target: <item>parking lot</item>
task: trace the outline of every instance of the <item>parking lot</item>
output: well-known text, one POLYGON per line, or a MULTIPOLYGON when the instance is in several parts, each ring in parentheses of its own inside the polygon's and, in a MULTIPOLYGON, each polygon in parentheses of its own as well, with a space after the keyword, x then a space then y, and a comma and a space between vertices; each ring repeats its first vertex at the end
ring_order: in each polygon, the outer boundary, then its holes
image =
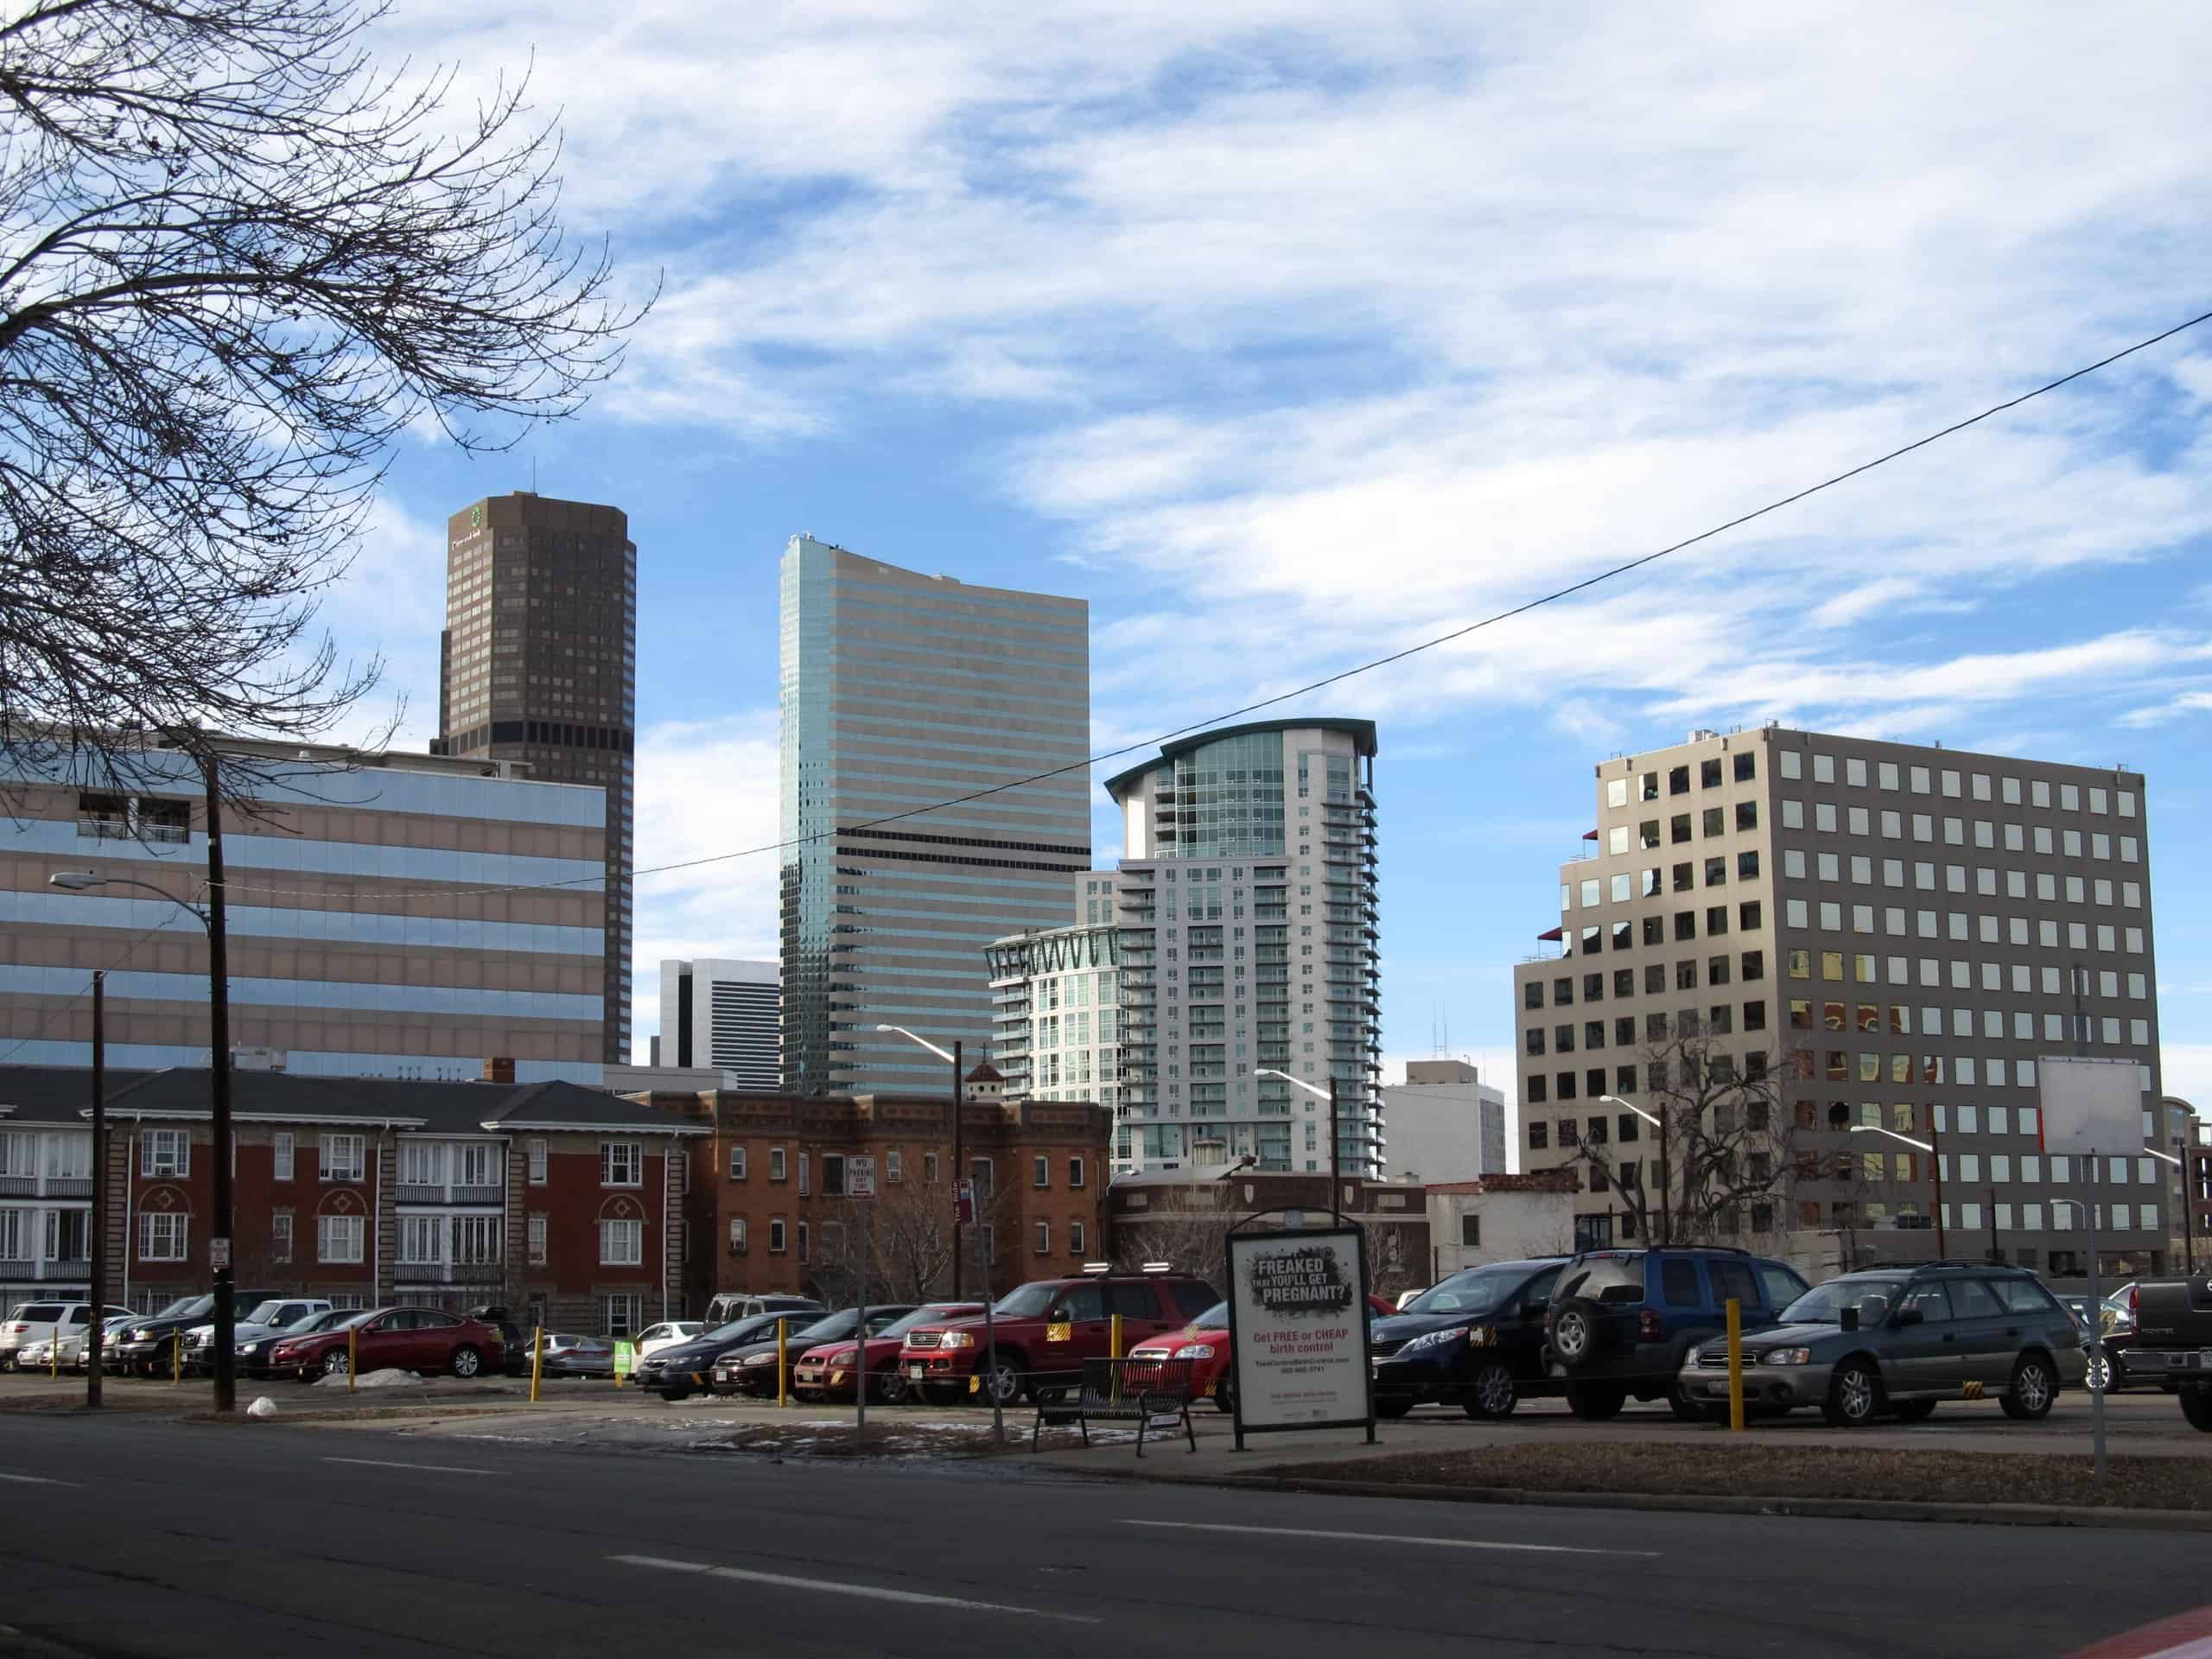
MULTIPOLYGON (((714 1423, 850 1422, 851 1407, 701 1396, 674 1403, 601 1379, 548 1379, 533 1407, 527 1379, 498 1376, 464 1381, 442 1376, 378 1387, 365 1377, 357 1389, 288 1379, 239 1382, 241 1408, 261 1395, 276 1402, 280 1417, 374 1411, 377 1422, 421 1430, 409 1421, 453 1408, 454 1432, 466 1432, 484 1408, 498 1413, 500 1434, 528 1436, 532 1416, 572 1440, 603 1424, 610 1437, 657 1441, 714 1423)), ((2086 1452, 2091 1440, 2090 1397, 2069 1391, 2039 1423, 2009 1421, 1994 1402, 1948 1402, 1923 1424, 1882 1422, 1861 1430, 1830 1428, 1813 1411, 1754 1421, 1745 1438, 1779 1444, 1887 1448, 1927 1446, 1988 1453, 2086 1452)), ((1586 1422, 1573 1417, 1559 1400, 1534 1399, 1503 1421, 1471 1421, 1456 1408, 1427 1407, 1377 1427, 1380 1446, 1402 1450, 1548 1440, 1644 1443, 1707 1443, 1730 1437, 1726 1427, 1679 1421, 1663 1404, 1631 1405, 1611 1422, 1586 1422)), ((2131 1391, 2107 1402, 2107 1439, 2114 1455, 2212 1457, 2212 1438, 2189 1427, 2170 1395, 2131 1391)), ((1204 1459, 1238 1466, 1364 1452, 1364 1442, 1355 1430, 1250 1436, 1242 1458, 1230 1452, 1231 1423, 1209 1402, 1192 1412, 1204 1459)), ((196 1414, 209 1408, 211 1386, 207 1378, 156 1379, 105 1378, 105 1400, 111 1409, 196 1414)), ((84 1399, 83 1378, 32 1373, 0 1375, 0 1408, 74 1409, 84 1399)), ((975 1406, 870 1407, 870 1423, 988 1423, 988 1409, 975 1406)), ((1025 1445, 1033 1409, 1017 1405, 1005 1415, 1025 1445)))

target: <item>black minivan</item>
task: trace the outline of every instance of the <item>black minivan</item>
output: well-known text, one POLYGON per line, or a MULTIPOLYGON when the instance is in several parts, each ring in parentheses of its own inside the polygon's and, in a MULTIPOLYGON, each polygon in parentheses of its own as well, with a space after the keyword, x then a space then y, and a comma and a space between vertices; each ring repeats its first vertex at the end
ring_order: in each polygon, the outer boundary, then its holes
POLYGON ((1393 1316, 1376 1322, 1371 1332, 1371 1383, 1376 1413, 1382 1417, 1402 1417, 1418 1404, 1439 1401, 1460 1403, 1471 1418, 1502 1418, 1510 1414, 1522 1396, 1557 1392, 1558 1385, 1546 1378, 1542 1357, 1543 1320, 1553 1287, 1567 1259, 1554 1257, 1484 1264, 1452 1274, 1393 1316))

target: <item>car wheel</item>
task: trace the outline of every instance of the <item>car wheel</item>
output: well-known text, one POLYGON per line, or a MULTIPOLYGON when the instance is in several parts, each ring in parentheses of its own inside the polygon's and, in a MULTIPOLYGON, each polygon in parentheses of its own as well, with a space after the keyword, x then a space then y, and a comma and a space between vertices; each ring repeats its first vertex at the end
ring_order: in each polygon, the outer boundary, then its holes
POLYGON ((688 1397, 693 1390, 687 1383, 664 1384, 658 1391, 660 1396, 664 1402, 674 1403, 688 1397))
POLYGON ((1233 1371, 1225 1370, 1215 1385, 1214 1402, 1218 1411, 1224 1414, 1233 1414, 1235 1410, 1234 1380, 1233 1371))
POLYGON ((1571 1413, 1579 1419, 1587 1421, 1606 1421, 1617 1415, 1626 1403, 1626 1388, 1618 1384, 1584 1382, 1569 1384, 1565 1394, 1571 1413))
POLYGON ((1935 1412, 1938 1402, 1932 1400, 1915 1400, 1898 1402, 1892 1408, 1894 1417, 1902 1423, 1913 1424, 1928 1421, 1935 1412))
POLYGON ((2049 1415, 2057 1391, 2056 1377, 2050 1361, 2039 1355, 2032 1354, 2022 1357, 2016 1364, 2008 1391, 2000 1399, 2000 1407, 2006 1417, 2018 1421, 2038 1421, 2049 1415))
POLYGON ((887 1406, 905 1403, 909 1396, 908 1380, 893 1364, 879 1373, 875 1382, 875 1390, 880 1402, 887 1406))
POLYGON ((1879 1378, 1867 1363, 1854 1359, 1838 1367, 1833 1375, 1827 1397, 1822 1407, 1824 1419, 1832 1427, 1858 1427, 1866 1425, 1881 1411, 1883 1401, 1879 1378))
MULTIPOLYGON (((1678 1380, 1668 1395, 1668 1402, 1674 1415, 1681 1421, 1697 1422, 1712 1421, 1715 1408, 1689 1395, 1685 1385, 1678 1380)), ((1728 1409, 1725 1407, 1717 1408, 1721 1419, 1726 1421, 1728 1409)))
POLYGON ((2212 1432, 2212 1390, 2197 1389, 2183 1390, 2179 1396, 2179 1402, 2185 1421, 2199 1431, 2212 1432))
POLYGON ((2115 1393, 2125 1388, 2127 1381, 2125 1360, 2107 1351, 2100 1351, 2092 1360, 2088 1369, 2087 1385, 2094 1392, 2115 1393))
POLYGON ((1551 1347, 1563 1365, 1571 1370, 1587 1365, 1598 1357, 1602 1345, 1600 1325, 1596 1305, 1580 1297, 1566 1303, 1554 1317, 1550 1334, 1551 1347))
POLYGON ((349 1357, 343 1346, 327 1351, 323 1357, 321 1364, 322 1375, 326 1376, 346 1376, 352 1368, 349 1357))
POLYGON ((1001 1407, 1014 1404, 1022 1396, 1024 1379, 1018 1357, 1001 1354, 995 1368, 985 1370, 982 1389, 985 1399, 1001 1407))
POLYGON ((1517 1402, 1517 1386, 1510 1367, 1504 1362, 1494 1359, 1483 1363, 1471 1381, 1462 1406, 1469 1417, 1479 1419, 1502 1419, 1511 1414, 1517 1402))
POLYGON ((473 1345, 464 1344, 457 1347, 451 1355, 449 1367, 452 1375, 458 1378, 469 1379, 479 1376, 482 1367, 482 1359, 479 1350, 473 1345))

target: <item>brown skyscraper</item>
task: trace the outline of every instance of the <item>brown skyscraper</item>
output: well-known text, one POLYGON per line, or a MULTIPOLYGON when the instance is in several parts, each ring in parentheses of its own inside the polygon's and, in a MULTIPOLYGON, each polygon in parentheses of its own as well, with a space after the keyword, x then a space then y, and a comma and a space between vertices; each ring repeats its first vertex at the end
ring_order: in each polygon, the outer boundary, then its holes
POLYGON ((537 780, 600 785, 606 792, 605 1062, 630 1061, 636 550, 627 536, 626 515, 616 508, 516 493, 480 501, 449 518, 448 624, 442 637, 441 736, 432 747, 437 753, 528 761, 537 780))

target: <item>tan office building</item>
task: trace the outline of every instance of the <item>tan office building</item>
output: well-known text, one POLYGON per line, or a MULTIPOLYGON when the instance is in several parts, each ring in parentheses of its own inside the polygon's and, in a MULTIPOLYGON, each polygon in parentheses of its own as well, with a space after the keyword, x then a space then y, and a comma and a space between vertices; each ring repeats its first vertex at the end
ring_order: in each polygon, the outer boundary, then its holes
MULTIPOLYGON (((2146 1153, 2107 1159, 2094 1196, 2080 1160, 2044 1155, 2037 1136, 2038 1058, 2056 1054, 2132 1058, 2141 1071, 2146 1145, 2164 1147, 2145 780, 2137 774, 1770 728, 1725 734, 1699 731, 1682 745, 1598 765, 1590 849, 1560 868, 1559 925, 1541 936, 1554 950, 1514 971, 1523 1169, 1581 1164, 1584 1141, 1605 1142, 1618 1177, 1656 1185, 1649 1124, 1602 1096, 1647 1107, 1653 1046, 1692 1030, 1746 1076, 1773 1069, 1789 1154, 1770 1201, 1744 1205, 1738 1241, 1827 1273, 1843 1261, 1922 1259, 1936 1255, 1934 1174, 1926 1154, 1853 1125, 1880 1127, 1937 1145, 1948 1254, 2003 1258, 2067 1279, 2087 1268, 2081 1202, 2103 1205, 2101 1249, 2107 1274, 2163 1271, 2167 1250, 2165 1166, 2146 1153)), ((1592 1190, 1586 1166, 1577 1224, 1586 1242, 1624 1242, 1630 1218, 1618 1190, 1592 1190)))
POLYGON ((439 755, 528 762, 531 777, 544 782, 586 785, 603 791, 607 933, 601 1016, 603 1062, 630 1063, 634 779, 636 553, 623 512, 613 507, 517 493, 481 500, 449 518, 448 625, 442 633, 439 755))

